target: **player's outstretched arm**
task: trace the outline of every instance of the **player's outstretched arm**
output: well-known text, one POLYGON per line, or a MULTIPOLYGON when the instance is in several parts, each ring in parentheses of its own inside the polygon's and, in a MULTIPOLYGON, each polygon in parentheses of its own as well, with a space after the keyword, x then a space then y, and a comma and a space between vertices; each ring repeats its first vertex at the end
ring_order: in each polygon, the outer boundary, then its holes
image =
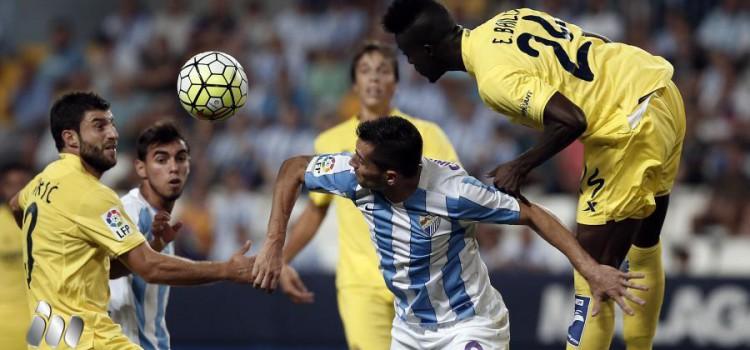
POLYGON ((631 294, 627 289, 630 288, 642 290, 647 290, 645 286, 637 285, 629 280, 643 278, 643 274, 625 273, 611 266, 598 264, 583 248, 574 237, 572 233, 565 228, 554 215, 545 209, 533 203, 528 204, 520 203, 520 222, 533 228, 538 234, 564 254, 575 268, 589 283, 594 298, 593 315, 598 314, 601 301, 612 297, 624 312, 630 315, 634 314, 633 310, 625 303, 625 298, 641 305, 646 304, 643 300, 631 294))
POLYGON ((274 186, 271 215, 269 220, 267 237, 252 269, 252 277, 254 286, 271 293, 277 286, 283 264, 283 250, 287 227, 290 216, 301 187, 304 183, 305 171, 312 158, 311 156, 299 156, 288 159, 282 164, 274 186))
POLYGON ((575 104, 557 91, 546 104, 543 114, 544 129, 542 138, 536 145, 513 161, 500 165, 490 172, 489 176, 494 177, 494 185, 505 192, 521 199, 528 204, 527 200, 520 195, 520 187, 524 179, 530 171, 561 151, 586 131, 587 123, 583 111, 575 104))
POLYGON ((255 258, 243 255, 249 250, 251 244, 248 240, 227 262, 198 262, 183 258, 162 254, 153 250, 148 243, 144 242, 121 256, 119 258, 129 269, 140 276, 148 283, 165 284, 176 286, 183 285, 195 285, 227 280, 247 284, 251 283, 251 272, 255 258))
POLYGON ((283 250, 284 266, 281 272, 279 283, 282 291, 295 303, 310 303, 314 301, 314 294, 309 291, 294 268, 288 265, 296 256, 314 237, 327 214, 328 204, 319 205, 310 201, 296 222, 292 225, 290 237, 283 250))

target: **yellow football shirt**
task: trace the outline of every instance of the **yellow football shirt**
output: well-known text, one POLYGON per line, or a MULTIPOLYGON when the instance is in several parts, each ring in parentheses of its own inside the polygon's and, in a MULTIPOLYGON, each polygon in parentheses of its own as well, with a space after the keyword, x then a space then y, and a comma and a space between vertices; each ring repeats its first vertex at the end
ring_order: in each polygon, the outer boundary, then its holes
MULTIPOLYGON (((368 226, 362 215, 350 200, 342 197, 318 193, 311 193, 310 198, 315 204, 320 206, 329 204, 333 199, 336 209, 339 244, 339 258, 337 266, 336 281, 337 288, 356 286, 357 287, 378 287, 386 289, 384 281, 379 269, 379 262, 371 240, 368 226)), ((409 116, 394 108, 390 114, 402 117, 413 123, 419 131, 423 139, 423 154, 427 157, 454 162, 458 162, 458 158, 449 140, 441 128, 434 123, 409 116)), ((359 124, 359 119, 354 116, 349 119, 321 133, 315 140, 314 149, 317 154, 327 153, 354 152, 357 138, 356 129, 359 124)))
MULTIPOLYGON (((87 349, 114 338, 123 337, 119 326, 110 319, 107 313, 110 259, 127 252, 146 240, 127 216, 116 193, 85 170, 79 157, 71 154, 61 153, 61 159, 50 164, 19 193, 19 203, 24 210, 23 224, 25 275, 24 283, 28 289, 28 303, 33 313, 40 301, 45 301, 51 308, 51 314, 60 316, 67 326, 74 315, 83 319, 83 329, 77 349, 87 349)), ((62 339, 57 349, 68 348, 62 339)), ((41 348, 49 348, 43 339, 41 348)))
POLYGON ((559 92, 581 108, 587 118, 588 126, 582 137, 583 141, 607 143, 615 142, 623 137, 630 129, 627 118, 638 106, 640 98, 664 86, 671 80, 673 69, 670 63, 639 48, 621 43, 607 43, 600 39, 584 35, 584 31, 578 26, 562 21, 542 12, 524 8, 503 12, 472 30, 464 30, 462 42, 462 55, 467 71, 476 79, 480 96, 484 103, 496 111, 505 115, 513 122, 539 129, 543 128, 543 112, 548 101, 555 92, 559 92))
POLYGON ((16 223, 10 210, 7 205, 0 205, 0 320, 6 320, 0 324, 0 343, 3 349, 14 350, 27 349, 25 338, 30 319, 26 298, 26 290, 24 282, 24 276, 22 244, 22 234, 16 223))

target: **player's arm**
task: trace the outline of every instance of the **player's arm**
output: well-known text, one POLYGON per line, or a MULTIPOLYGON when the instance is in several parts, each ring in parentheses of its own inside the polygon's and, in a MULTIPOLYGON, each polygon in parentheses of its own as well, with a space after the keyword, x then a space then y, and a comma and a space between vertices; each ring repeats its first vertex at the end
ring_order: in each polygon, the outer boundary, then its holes
POLYGON ((274 189, 271 213, 266 241, 258 256, 256 263, 253 268, 254 286, 271 292, 276 289, 283 262, 283 249, 289 217, 302 185, 309 190, 334 194, 354 199, 357 186, 356 177, 349 163, 351 156, 347 154, 329 154, 314 157, 306 156, 300 156, 287 159, 281 166, 274 189))
POLYGON ((546 104, 543 114, 543 134, 539 142, 533 147, 512 161, 501 165, 494 169, 490 174, 494 176, 494 182, 495 186, 516 197, 521 198, 519 188, 527 174, 533 169, 561 151, 583 134, 588 126, 583 111, 576 105, 559 92, 555 92, 546 104))
POLYGON ((126 265, 128 269, 142 277, 146 282, 154 284, 166 284, 176 286, 202 284, 226 280, 247 284, 251 282, 250 274, 255 257, 247 257, 243 255, 251 248, 249 241, 226 262, 202 261, 194 261, 179 257, 162 254, 154 251, 146 241, 120 256, 119 260, 126 265))
POLYGON ((9 207, 16 222, 19 228, 23 226, 23 209, 20 205, 19 201, 19 197, 20 191, 10 199, 8 203, 9 207))
POLYGON ((598 264, 582 247, 576 240, 571 232, 566 229, 554 215, 544 208, 534 203, 519 203, 520 214, 519 223, 530 227, 549 243, 565 255, 578 272, 588 281, 595 300, 593 315, 597 314, 599 310, 599 302, 609 297, 613 298, 619 305, 623 311, 631 315, 635 312, 623 300, 626 298, 643 306, 644 301, 628 292, 628 287, 646 291, 646 287, 632 283, 631 279, 643 278, 642 274, 625 273, 611 266, 598 264))
POLYGON ((300 156, 286 159, 281 166, 274 187, 271 212, 264 246, 258 256, 258 264, 254 265, 252 273, 254 286, 270 292, 274 290, 281 272, 283 260, 283 248, 286 235, 286 231, 291 212, 298 197, 300 189, 304 182, 305 171, 312 158, 311 156, 300 156))
MULTIPOLYGON (((176 238, 177 234, 182 226, 183 225, 179 222, 174 225, 170 225, 169 222, 171 218, 168 212, 160 211, 154 217, 151 227, 151 231, 153 238, 148 242, 150 247, 156 252, 160 252, 171 242, 176 238)), ((112 259, 110 267, 110 279, 116 279, 130 274, 131 272, 124 264, 117 259, 112 259)))

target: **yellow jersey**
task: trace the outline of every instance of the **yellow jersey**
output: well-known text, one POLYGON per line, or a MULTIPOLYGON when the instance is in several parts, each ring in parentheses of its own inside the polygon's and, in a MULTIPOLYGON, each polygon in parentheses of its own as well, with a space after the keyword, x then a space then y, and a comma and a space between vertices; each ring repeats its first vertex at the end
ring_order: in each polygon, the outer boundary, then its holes
POLYGON ((26 298, 26 290, 24 282, 24 276, 22 242, 22 234, 16 223, 10 210, 7 205, 0 205, 0 320, 6 320, 0 324, 0 344, 4 344, 2 349, 15 350, 27 349, 25 337, 30 320, 26 298))
POLYGON ((511 121, 538 129, 543 129, 543 112, 548 101, 555 92, 559 92, 577 105, 585 114, 588 126, 582 137, 582 141, 610 143, 627 136, 630 130, 627 118, 639 105, 639 99, 652 92, 666 86, 671 80, 673 68, 668 61, 636 47, 620 43, 608 43, 598 38, 585 35, 580 27, 557 19, 543 12, 524 8, 503 12, 472 30, 465 30, 462 39, 462 56, 467 72, 476 79, 480 96, 484 103, 496 111, 507 116, 511 121))
MULTIPOLYGON (((379 264, 375 249, 371 240, 368 226, 363 216, 350 200, 343 197, 319 193, 310 193, 311 201, 319 206, 328 205, 332 200, 335 204, 337 218, 339 250, 339 259, 337 264, 336 279, 337 288, 348 287, 378 287, 386 289, 382 275, 379 270, 379 264)), ((452 145, 441 128, 434 123, 409 116, 394 108, 389 115, 402 117, 414 124, 419 131, 423 139, 423 153, 426 157, 454 162, 458 162, 458 158, 452 145)), ((347 152, 354 152, 357 138, 356 129, 360 122, 356 115, 349 119, 321 133, 316 139, 314 145, 315 154, 347 152)))
MULTIPOLYGON (((41 300, 51 307, 50 314, 60 316, 67 327, 75 316, 83 321, 83 330, 79 339, 77 349, 87 349, 113 338, 123 337, 120 327, 111 320, 107 313, 110 259, 127 252, 144 242, 144 237, 126 214, 117 194, 84 169, 81 158, 73 154, 61 153, 61 159, 51 163, 19 192, 19 203, 23 210, 24 264, 26 274, 23 283, 27 288, 29 308, 33 314, 41 300)), ((60 340, 58 349, 67 348, 64 340, 60 340)), ((40 348, 50 348, 46 341, 42 339, 40 348)))

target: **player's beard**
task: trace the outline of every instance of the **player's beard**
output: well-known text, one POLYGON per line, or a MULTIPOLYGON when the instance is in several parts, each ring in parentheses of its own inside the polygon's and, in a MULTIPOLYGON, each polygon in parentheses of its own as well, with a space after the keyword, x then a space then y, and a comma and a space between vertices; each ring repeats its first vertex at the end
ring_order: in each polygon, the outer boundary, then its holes
POLYGON ((81 141, 80 156, 82 159, 84 161, 98 172, 103 173, 111 168, 116 165, 116 158, 112 159, 108 159, 104 154, 104 149, 101 147, 81 141))

